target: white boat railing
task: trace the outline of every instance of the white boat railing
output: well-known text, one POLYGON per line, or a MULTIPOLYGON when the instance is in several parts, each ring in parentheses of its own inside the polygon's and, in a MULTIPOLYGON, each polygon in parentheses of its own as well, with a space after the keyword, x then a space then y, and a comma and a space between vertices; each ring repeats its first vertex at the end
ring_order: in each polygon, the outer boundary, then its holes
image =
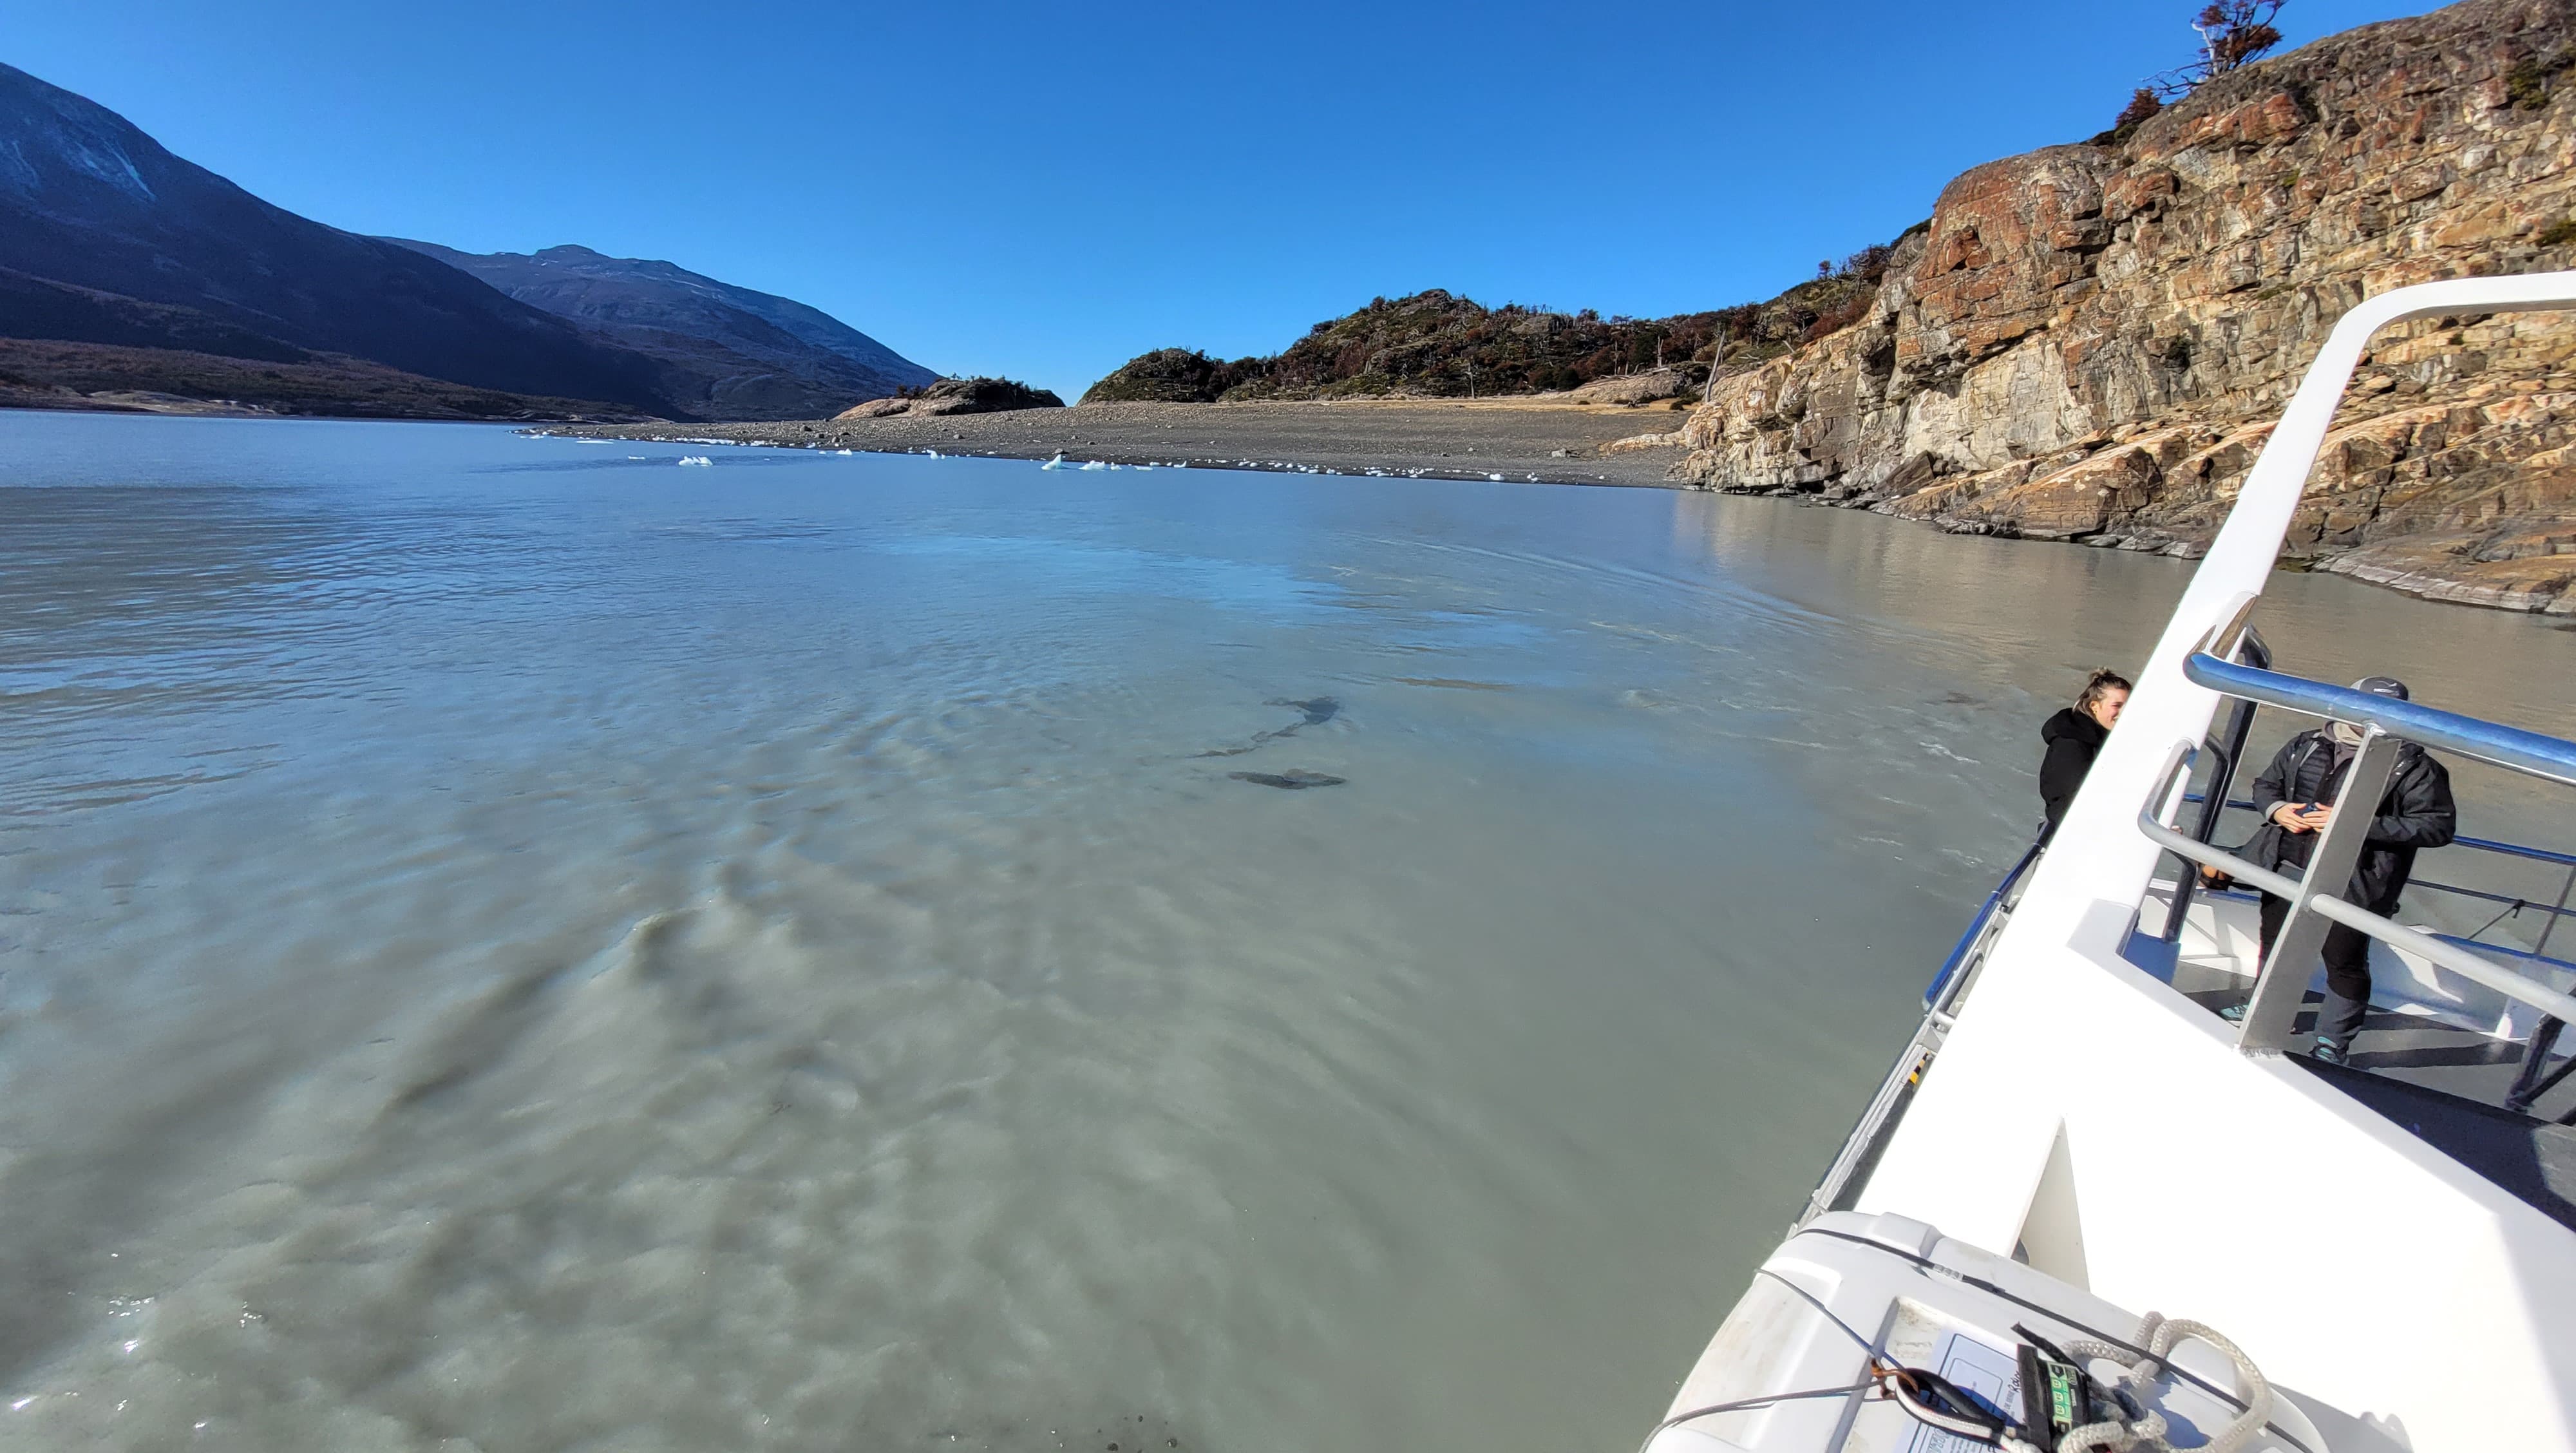
MULTIPOLYGON (((2333 1442, 2447 1450, 2576 1449, 2570 1418, 2576 1295, 2568 1249, 2571 1204, 2555 1174, 2561 1135, 2523 1134, 2453 1092, 2495 1062, 2487 1044, 2459 1057, 2438 1019, 2371 1071, 2292 1072, 2277 1056, 2302 1006, 2327 928, 2348 925, 2458 972, 2431 977, 2506 989, 2506 1025, 2576 1008, 2557 980, 2515 971, 2502 947, 2458 949, 2341 902, 2374 813, 2340 813, 2336 841, 2296 882, 2208 844, 2243 755, 2236 725, 2257 703, 2361 725, 2365 746, 2341 796, 2376 808, 2406 740, 2557 782, 2576 781, 2576 745, 2289 678, 2212 673, 2247 644, 2226 628, 2268 586, 2351 377, 2381 329, 2409 320, 2576 308, 2576 272, 2419 283, 2364 300, 2339 319, 2311 362, 2141 671, 2126 710, 2019 893, 1999 900, 1932 995, 1935 1004, 1809 1203, 1873 1214, 2030 1264, 2115 1303, 2188 1307, 2256 1351, 2268 1376, 2343 1416, 2333 1442), (2159 887, 2168 851, 2285 896, 2298 912, 2247 1025, 2228 1031, 2203 1007, 2238 990, 2196 990, 2242 960, 2242 904, 2206 905, 2183 981, 2183 916, 2198 874, 2159 887), (2390 1225, 2437 1262, 2430 1277, 2370 1275, 2388 1257, 2390 1225), (2183 771, 2198 755, 2204 802, 2185 802, 2183 771), (2149 915, 2168 901, 2161 938, 2149 915)), ((1768 1369, 1777 1327, 1749 1312, 1713 1340, 1703 1365, 1768 1369)))
MULTIPOLYGON (((2410 319, 2576 309, 2576 271, 2416 283, 2366 300, 2341 318, 2306 372, 2204 560, 2130 702, 2126 730, 2112 735, 2062 829, 2056 879, 2034 849, 1990 896, 1925 993, 1925 1016, 1808 1200, 1798 1224, 1860 1197, 1948 1037, 1983 966, 2029 915, 2034 935, 2071 943, 2074 905, 2149 883, 2153 862, 2126 852, 2111 830, 2128 815, 2123 781, 2139 781, 2150 761, 2132 761, 2129 742, 2170 729, 2206 733, 2214 710, 2188 687, 2237 698, 2241 704, 2204 749, 2186 739, 2175 746, 2137 820, 2150 842, 2290 899, 2294 908, 2273 958, 2313 964, 2329 923, 2348 923, 2525 1003, 2539 1004, 2545 1015, 2508 1104, 2518 1110, 2566 1076, 2537 1077, 2561 1021, 2576 1024, 2576 999, 2457 944, 2400 926, 2303 884, 2342 884, 2361 848, 2362 813, 2334 846, 2342 867, 2328 874, 2323 841, 2307 878, 2295 883, 2209 845, 2242 754, 2254 703, 2363 724, 2372 750, 2347 779, 2346 797, 2383 792, 2400 736, 2562 783, 2576 783, 2576 744, 2273 672, 2259 635, 2247 625, 2355 370, 2378 331, 2410 319), (2219 767, 2192 836, 2166 822, 2186 805, 2181 776, 2203 749, 2219 767), (2216 620, 2221 626, 2184 635, 2182 622, 2216 620)), ((2306 977, 2282 974, 2249 1013, 2238 1043, 2247 1050, 2276 1052, 2286 1044, 2305 994, 2306 977)), ((2177 882, 2166 918, 2166 937, 2177 941, 2198 880, 2188 872, 2177 882)))

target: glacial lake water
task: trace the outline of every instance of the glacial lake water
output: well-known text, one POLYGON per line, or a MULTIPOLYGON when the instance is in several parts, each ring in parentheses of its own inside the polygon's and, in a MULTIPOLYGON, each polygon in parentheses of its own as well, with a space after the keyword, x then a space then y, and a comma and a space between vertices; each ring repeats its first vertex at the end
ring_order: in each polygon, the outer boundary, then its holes
MULTIPOLYGON (((2189 567, 2104 551, 1957 538, 1867 515, 1655 491, 1189 471, 1045 472, 1028 463, 540 441, 495 428, 0 414, 0 1448, 1194 1450, 1632 1448, 1790 1217, 1915 1019, 1920 986, 2035 820, 2036 728, 2094 662, 2139 662, 2189 567)), ((2426 700, 2565 731, 2576 638, 2563 624, 2426 604, 2333 578, 2281 575, 2260 619, 2286 664, 2334 678, 2394 670, 2426 700)), ((2468 830, 2569 845, 2531 794, 2464 772, 2468 830)))

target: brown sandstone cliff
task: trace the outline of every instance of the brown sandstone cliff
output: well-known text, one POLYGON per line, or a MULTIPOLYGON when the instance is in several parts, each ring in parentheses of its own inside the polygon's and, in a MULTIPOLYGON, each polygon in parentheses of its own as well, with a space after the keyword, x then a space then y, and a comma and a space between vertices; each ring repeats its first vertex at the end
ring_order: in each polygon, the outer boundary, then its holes
MULTIPOLYGON (((2428 15, 2356 29, 2217 80, 2113 146, 2065 145, 1974 168, 1944 189, 1928 230, 1908 234, 1871 307, 1854 325, 1766 364, 1730 372, 1685 425, 1682 477, 1715 489, 1803 494, 1978 532, 2195 555, 2227 511, 2280 408, 2338 317, 2366 295, 2432 278, 2576 268, 2576 0, 2470 0, 2428 15)), ((2576 319, 2526 315, 2427 320, 2381 336, 2329 437, 2285 553, 2327 569, 2450 600, 2576 615, 2576 319)))

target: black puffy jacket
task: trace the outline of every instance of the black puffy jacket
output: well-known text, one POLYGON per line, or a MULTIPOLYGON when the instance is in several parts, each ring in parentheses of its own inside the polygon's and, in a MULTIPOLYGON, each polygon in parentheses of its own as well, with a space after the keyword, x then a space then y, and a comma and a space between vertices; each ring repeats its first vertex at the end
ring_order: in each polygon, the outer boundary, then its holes
POLYGON ((2040 787, 2047 827, 2051 832, 2059 825, 2109 732, 2088 714, 2071 707, 2059 710, 2044 723, 2040 732, 2046 748, 2040 771, 2040 787))
MULTIPOLYGON (((2382 915, 2392 912, 2409 877, 2417 850, 2449 844, 2456 834, 2456 809, 2445 768, 2418 745, 2401 742, 2397 762, 2345 894, 2349 902, 2382 915)), ((2252 786, 2251 799, 2266 823, 2240 852, 2251 861, 2286 875, 2304 870, 2321 835, 2315 832, 2294 834, 2269 819, 2274 808, 2283 803, 2304 804, 2334 801, 2356 754, 2336 752, 2326 732, 2317 729, 2291 738, 2252 786)))

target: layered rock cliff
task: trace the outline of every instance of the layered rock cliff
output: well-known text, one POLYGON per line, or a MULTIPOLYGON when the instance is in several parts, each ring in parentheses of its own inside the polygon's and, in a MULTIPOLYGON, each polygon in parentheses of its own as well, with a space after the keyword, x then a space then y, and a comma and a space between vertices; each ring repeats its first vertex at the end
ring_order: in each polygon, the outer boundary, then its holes
MULTIPOLYGON (((1972 169, 1943 190, 1929 226, 1901 240, 1872 304, 1853 325, 1758 366, 1734 365, 1685 426, 1681 477, 1714 489, 1802 494, 1928 521, 1949 529, 2196 554, 2225 515, 2283 404, 2339 316, 2368 294, 2435 278, 2576 268, 2576 0, 2470 0, 2425 16, 2359 28, 2215 80, 2115 144, 2058 146, 1972 169)), ((2576 614, 2576 320, 2559 314, 2431 319, 2381 335, 2319 460, 2285 553, 2295 560, 2443 599, 2576 614)))

